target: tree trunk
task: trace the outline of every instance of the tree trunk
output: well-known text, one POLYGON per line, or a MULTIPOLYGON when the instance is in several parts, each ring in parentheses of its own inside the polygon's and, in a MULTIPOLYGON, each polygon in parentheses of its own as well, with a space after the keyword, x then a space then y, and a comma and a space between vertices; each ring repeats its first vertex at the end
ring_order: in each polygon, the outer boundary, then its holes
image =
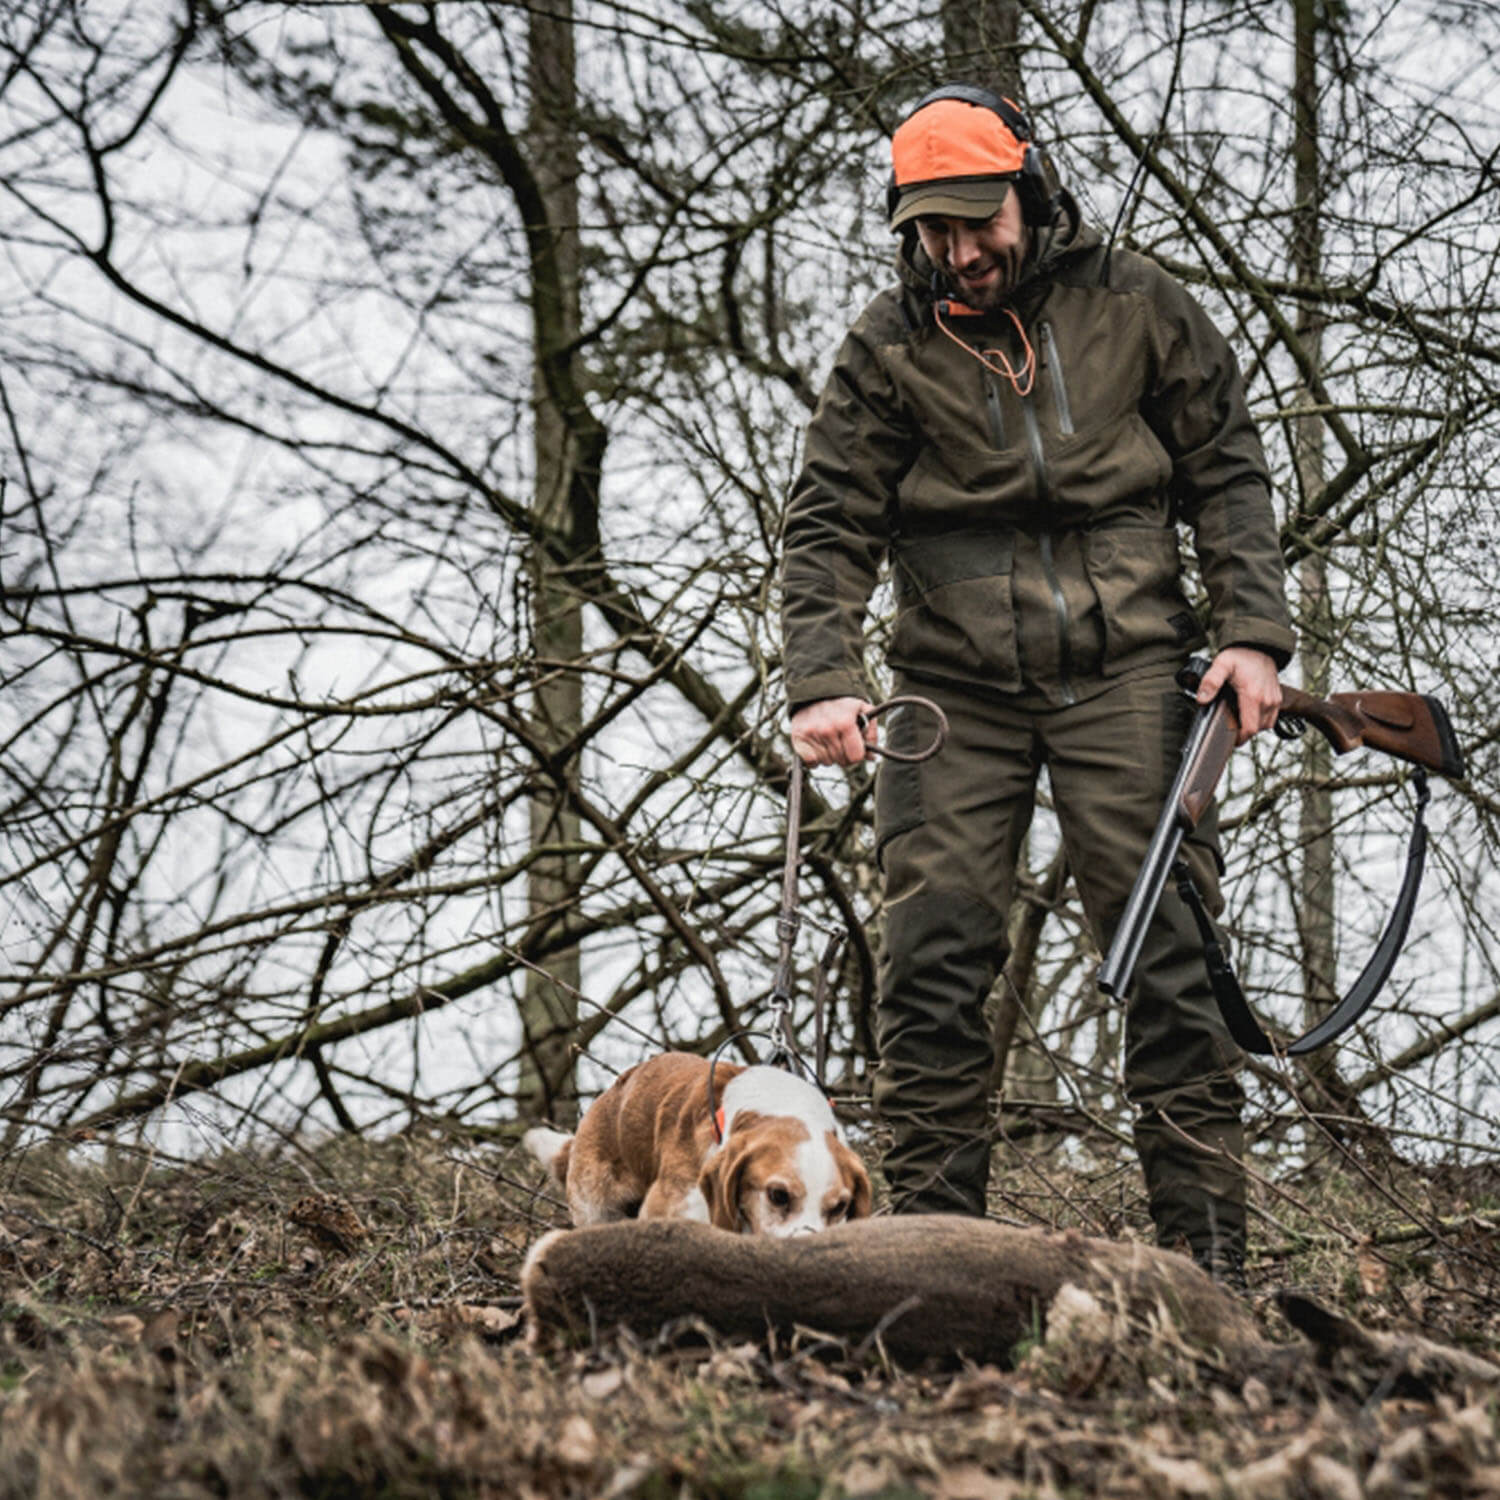
MULTIPOLYGON (((1323 736, 1310 732, 1304 741, 1305 783, 1300 796, 1299 827, 1301 862, 1297 898, 1297 919, 1302 952, 1304 1022, 1308 1024, 1325 1013, 1336 997, 1335 902, 1332 832, 1331 751, 1323 736)), ((1317 47, 1321 23, 1319 0, 1295 0, 1294 139, 1295 197, 1292 220, 1294 276, 1303 285, 1314 285, 1321 279, 1321 249, 1317 47)), ((1298 568, 1302 610, 1300 652, 1303 682, 1308 691, 1320 697, 1328 695, 1334 629, 1325 553, 1314 549, 1298 568)), ((1293 439, 1298 482, 1304 510, 1316 511, 1325 482, 1325 423, 1314 411, 1315 399, 1306 382, 1297 391, 1296 404, 1308 412, 1293 421, 1293 439)), ((1315 371, 1321 371, 1323 316, 1310 298, 1301 303, 1295 327, 1315 371)))
MULTIPOLYGON (((566 538, 580 565, 596 526, 599 452, 591 452, 594 421, 576 398, 577 380, 559 381, 559 366, 575 362, 569 350, 580 328, 579 155, 571 0, 553 6, 531 12, 528 24, 530 107, 527 142, 552 244, 555 279, 532 287, 536 305, 533 386, 534 513, 548 528, 566 538)), ((532 643, 537 677, 532 710, 537 740, 551 752, 571 744, 583 722, 582 676, 576 668, 583 650, 582 595, 566 564, 537 546, 530 562, 532 643)), ((552 957, 548 974, 527 971, 521 1013, 525 1042, 516 1099, 518 1115, 570 1124, 577 1118, 576 1070, 572 1048, 582 967, 576 946, 552 957)), ((560 783, 578 778, 578 749, 570 759, 552 764, 550 779, 539 779, 530 804, 530 837, 537 857, 528 880, 528 915, 531 921, 568 910, 578 900, 581 874, 579 813, 568 804, 560 783)))
POLYGON ((990 89, 1024 103, 1019 65, 1019 8, 1015 0, 942 0, 940 11, 942 25, 945 81, 969 83, 990 89))

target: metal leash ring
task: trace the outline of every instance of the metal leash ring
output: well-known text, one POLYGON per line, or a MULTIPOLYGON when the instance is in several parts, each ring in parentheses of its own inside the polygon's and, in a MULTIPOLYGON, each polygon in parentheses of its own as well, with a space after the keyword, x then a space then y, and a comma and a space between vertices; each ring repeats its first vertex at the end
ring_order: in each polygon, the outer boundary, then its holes
POLYGON ((906 763, 918 763, 930 758, 941 750, 949 733, 949 724, 945 712, 932 700, 916 695, 907 694, 894 696, 857 715, 858 726, 862 730, 887 711, 900 706, 910 706, 930 713, 937 721, 935 736, 930 744, 916 751, 901 751, 876 744, 866 744, 866 753, 882 756, 891 760, 906 763))

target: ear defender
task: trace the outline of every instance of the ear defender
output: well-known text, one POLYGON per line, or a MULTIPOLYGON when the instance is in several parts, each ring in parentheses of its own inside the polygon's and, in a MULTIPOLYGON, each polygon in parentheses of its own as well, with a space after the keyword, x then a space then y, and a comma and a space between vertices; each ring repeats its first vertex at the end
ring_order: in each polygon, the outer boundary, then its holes
MULTIPOLYGON (((1029 118, 1016 102, 987 89, 967 84, 948 84, 924 95, 907 115, 904 126, 926 107, 942 101, 951 100, 988 110, 998 117, 1019 148, 1019 166, 1005 173, 1015 181, 1025 223, 1031 227, 1046 227, 1055 217, 1059 206, 1060 182, 1045 148, 1036 143, 1029 118)), ((887 182, 886 205, 888 219, 894 217, 903 191, 918 180, 909 176, 906 182, 898 182, 898 171, 894 167, 887 182)), ((977 173, 952 175, 984 175, 977 173)))

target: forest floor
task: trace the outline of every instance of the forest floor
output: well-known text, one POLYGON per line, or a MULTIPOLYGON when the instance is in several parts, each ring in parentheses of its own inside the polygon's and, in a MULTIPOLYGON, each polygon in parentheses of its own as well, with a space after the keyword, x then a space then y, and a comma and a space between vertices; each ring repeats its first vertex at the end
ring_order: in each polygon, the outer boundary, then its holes
MULTIPOLYGON (((601 1329, 590 1347, 542 1353, 528 1347, 517 1303, 525 1250, 566 1215, 514 1143, 454 1141, 433 1135, 370 1143, 344 1138, 181 1164, 101 1145, 36 1147, 0 1160, 0 1498, 265 1496, 682 1497, 936 1497, 965 1500, 1037 1496, 1327 1497, 1336 1500, 1500 1493, 1496 1390, 1351 1389, 1316 1369, 1278 1389, 1188 1351, 1158 1327, 1080 1359, 1036 1339, 1014 1351, 1009 1365, 903 1370, 808 1335, 789 1344, 729 1344, 705 1330, 642 1342, 601 1329)), ((1269 1338, 1295 1341, 1269 1294, 1294 1284, 1374 1329, 1412 1330, 1483 1355, 1500 1349, 1500 1246, 1494 1173, 1419 1170, 1349 1157, 1260 1190, 1250 1297, 1269 1338)), ((1042 1168, 1034 1151, 998 1176, 993 1203, 1005 1218, 1126 1236, 1146 1231, 1130 1159, 1088 1171, 1042 1168)))

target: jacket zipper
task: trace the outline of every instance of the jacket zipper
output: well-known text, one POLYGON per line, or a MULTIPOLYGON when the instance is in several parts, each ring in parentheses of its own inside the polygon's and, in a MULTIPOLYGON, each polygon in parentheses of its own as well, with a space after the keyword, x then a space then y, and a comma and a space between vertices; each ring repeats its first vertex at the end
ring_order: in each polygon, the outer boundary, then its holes
MULTIPOLYGON (((1069 642, 1067 605, 1056 570, 1051 532, 1043 529, 1039 537, 1039 547, 1044 576, 1052 599, 1058 641, 1059 685, 1064 704, 1073 706, 1078 700, 1071 679, 1071 650, 1069 642)), ((1049 503, 1050 495, 1043 444, 1032 397, 1029 393, 1020 399, 1038 485, 1039 500, 1044 507, 1049 503)))
POLYGON ((996 377, 986 371, 984 378, 986 403, 991 437, 997 449, 1003 449, 1006 445, 1000 393, 996 377))
POLYGON ((1065 435, 1071 435, 1075 432, 1061 361, 1050 320, 1043 320, 1040 326, 1040 334, 1043 347, 1043 361, 1049 370, 1056 414, 1060 431, 1065 435))

